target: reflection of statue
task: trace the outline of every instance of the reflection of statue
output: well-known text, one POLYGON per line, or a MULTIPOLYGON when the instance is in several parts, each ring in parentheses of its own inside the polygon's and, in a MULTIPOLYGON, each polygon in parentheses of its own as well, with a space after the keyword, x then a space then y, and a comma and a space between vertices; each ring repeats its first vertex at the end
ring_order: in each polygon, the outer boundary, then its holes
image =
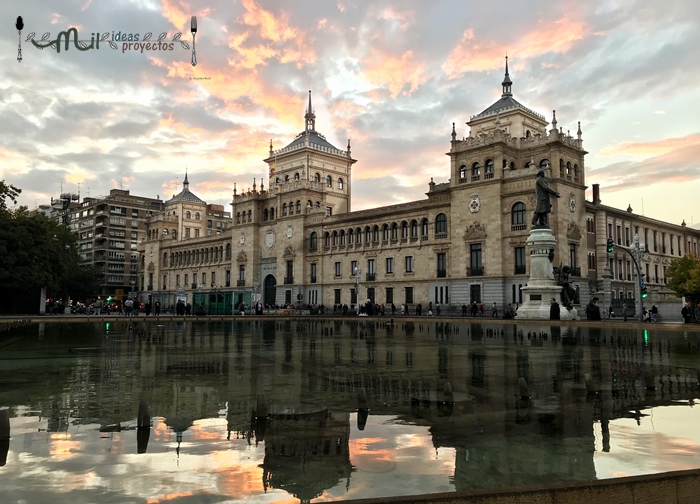
POLYGON ((535 190, 536 200, 537 200, 532 222, 532 226, 547 226, 547 214, 551 213, 550 194, 558 198, 560 197, 559 193, 551 189, 544 177, 545 173, 544 170, 538 170, 535 190))
POLYGON ((571 268, 568 266, 559 266, 558 271, 557 285, 562 286, 561 299, 562 303, 568 310, 572 309, 576 294, 576 287, 568 280, 571 273, 571 268))

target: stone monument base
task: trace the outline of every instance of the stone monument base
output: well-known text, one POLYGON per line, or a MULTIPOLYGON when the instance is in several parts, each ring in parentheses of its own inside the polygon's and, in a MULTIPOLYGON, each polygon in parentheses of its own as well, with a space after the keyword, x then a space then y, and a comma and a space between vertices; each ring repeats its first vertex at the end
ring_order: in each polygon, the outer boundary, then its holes
POLYGON ((576 307, 569 310, 561 304, 560 300, 562 287, 557 285, 550 285, 552 286, 523 287, 522 290, 525 301, 523 305, 518 308, 516 319, 527 319, 548 320, 550 317, 551 298, 555 298, 560 305, 560 320, 579 320, 576 307))
POLYGON ((550 316, 550 299, 554 297, 560 305, 560 320, 578 320, 576 309, 568 310, 560 304, 562 288, 554 279, 552 263, 549 257, 556 245, 556 240, 550 228, 546 226, 533 226, 526 242, 530 252, 530 276, 528 284, 521 289, 525 300, 524 304, 517 310, 517 319, 527 319, 548 320, 550 316))

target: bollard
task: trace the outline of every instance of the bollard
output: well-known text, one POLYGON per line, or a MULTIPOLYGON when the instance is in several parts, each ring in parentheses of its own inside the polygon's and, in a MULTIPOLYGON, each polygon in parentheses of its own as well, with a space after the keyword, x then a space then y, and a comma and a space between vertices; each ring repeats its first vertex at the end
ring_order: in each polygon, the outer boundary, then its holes
POLYGON ((584 377, 586 388, 588 394, 594 394, 597 392, 596 387, 594 381, 593 381, 590 373, 585 373, 584 377))
POLYGON ((652 391, 656 389, 656 385, 654 380, 654 376, 652 375, 651 371, 647 370, 644 375, 646 390, 648 391, 652 391))
POLYGON ((363 387, 359 389, 358 394, 358 410, 368 410, 368 400, 365 388, 363 387))
POLYGON ((255 412, 255 416, 256 420, 259 419, 267 419, 268 415, 268 408, 266 402, 266 398, 264 394, 259 394, 257 397, 257 403, 255 412))
POLYGON ((139 403, 137 421, 137 427, 139 430, 146 429, 150 429, 151 425, 151 418, 150 409, 148 405, 145 401, 140 401, 139 403))
POLYGON ((530 397, 529 388, 525 378, 521 377, 520 377, 518 381, 519 393, 520 398, 524 400, 529 399, 530 397))
POLYGON ((363 431, 365 428, 367 421, 369 413, 369 410, 365 409, 364 410, 360 409, 358 410, 357 419, 357 424, 358 430, 363 431))
POLYGON ((10 423, 9 410, 5 409, 0 410, 0 440, 10 440, 10 423))
POLYGON ((444 393, 443 402, 447 404, 454 404, 454 396, 451 385, 448 381, 444 386, 444 393))

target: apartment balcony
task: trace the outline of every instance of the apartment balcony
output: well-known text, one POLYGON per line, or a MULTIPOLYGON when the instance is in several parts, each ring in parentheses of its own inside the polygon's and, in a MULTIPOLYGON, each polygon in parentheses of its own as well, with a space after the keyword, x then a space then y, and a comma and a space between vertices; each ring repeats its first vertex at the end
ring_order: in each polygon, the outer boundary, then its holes
POLYGON ((446 276, 446 270, 437 270, 437 278, 445 278, 446 276))
POLYGON ((294 278, 292 277, 285 277, 284 280, 284 284, 286 285, 290 285, 294 283, 294 278))
POLYGON ((484 268, 482 267, 473 267, 471 268, 467 268, 467 276, 483 276, 484 274, 484 268))
POLYGON ((245 279, 241 279, 237 280, 237 287, 244 287, 245 285, 245 279))
POLYGON ((375 281, 376 277, 376 274, 374 273, 367 273, 366 276, 366 281, 375 281))
POLYGON ((526 274, 526 266, 524 265, 515 265, 514 270, 514 274, 518 275, 519 274, 526 274))

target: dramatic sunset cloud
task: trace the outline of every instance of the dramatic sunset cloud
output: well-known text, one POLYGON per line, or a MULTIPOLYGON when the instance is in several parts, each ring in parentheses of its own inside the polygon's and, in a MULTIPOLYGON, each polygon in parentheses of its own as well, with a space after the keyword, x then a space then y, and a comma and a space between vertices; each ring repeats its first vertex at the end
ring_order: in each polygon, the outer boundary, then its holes
POLYGON ((586 157, 586 184, 600 183, 607 204, 624 208, 655 199, 654 216, 661 219, 690 218, 693 212, 668 187, 690 194, 698 192, 698 128, 694 119, 700 111, 696 72, 700 43, 700 3, 657 4, 636 0, 625 2, 553 3, 542 0, 520 4, 499 0, 494 4, 384 0, 370 4, 344 1, 290 4, 279 0, 171 0, 95 2, 90 0, 57 3, 48 0, 12 1, 0 4, 3 19, 25 18, 23 36, 79 28, 81 38, 92 32, 167 35, 173 50, 141 51, 111 49, 105 40, 98 50, 41 51, 22 41, 23 62, 16 62, 18 38, 12 26, 1 32, 0 109, 0 177, 23 189, 20 203, 31 206, 47 202, 62 189, 99 196, 120 185, 146 197, 174 193, 189 169, 191 187, 201 198, 215 202, 229 199, 235 182, 240 190, 263 178, 271 139, 275 150, 289 144, 304 127, 303 116, 311 88, 317 128, 335 146, 344 150, 350 138, 354 159, 353 210, 422 199, 431 177, 437 184, 448 180, 451 123, 455 122, 458 138, 469 135, 465 122, 500 98, 506 53, 516 100, 549 118, 554 108, 563 131, 575 131, 581 120, 586 157), (191 66, 190 16, 197 16, 197 66, 191 66))

